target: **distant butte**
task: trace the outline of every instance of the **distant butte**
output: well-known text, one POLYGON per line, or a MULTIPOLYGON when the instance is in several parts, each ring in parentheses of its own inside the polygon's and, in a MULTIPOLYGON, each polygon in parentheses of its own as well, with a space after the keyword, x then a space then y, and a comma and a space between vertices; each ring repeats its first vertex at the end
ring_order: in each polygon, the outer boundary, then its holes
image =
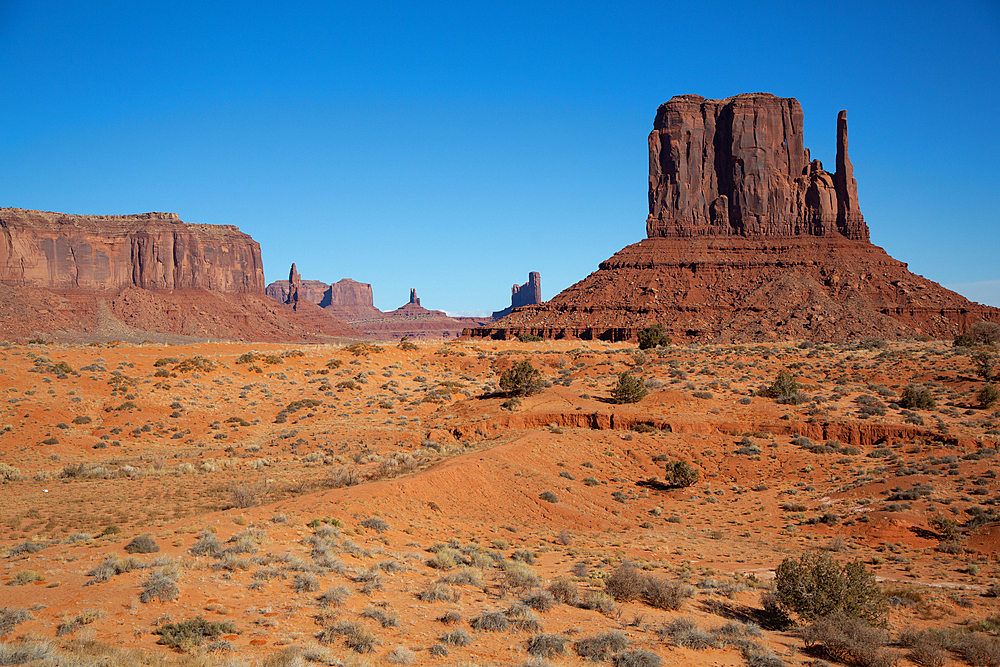
POLYGON ((183 223, 177 214, 155 212, 132 215, 78 215, 0 207, 0 335, 9 340, 41 336, 67 341, 112 339, 181 342, 192 339, 283 341, 329 341, 331 337, 358 337, 358 332, 328 313, 278 304, 265 297, 260 245, 234 226, 183 223))
POLYGON ((530 272, 528 276, 528 281, 522 285, 513 285, 511 289, 511 305, 503 310, 494 312, 491 317, 495 320, 499 320, 511 313, 513 309, 529 305, 539 304, 542 303, 541 292, 541 281, 539 272, 530 272))
POLYGON ((859 208, 857 186, 848 152, 847 114, 842 110, 837 119, 835 172, 827 172, 803 144, 803 113, 798 100, 756 92, 714 101, 695 95, 678 95, 659 107, 649 139, 649 215, 646 222, 647 238, 622 250, 601 264, 598 270, 543 304, 523 307, 493 325, 467 330, 467 336, 506 339, 525 333, 552 338, 634 340, 639 329, 660 322, 676 341, 743 342, 796 339, 843 341, 858 337, 906 338, 921 335, 950 337, 979 320, 1000 321, 1000 309, 980 305, 908 271, 906 266, 869 242, 869 230, 859 208))

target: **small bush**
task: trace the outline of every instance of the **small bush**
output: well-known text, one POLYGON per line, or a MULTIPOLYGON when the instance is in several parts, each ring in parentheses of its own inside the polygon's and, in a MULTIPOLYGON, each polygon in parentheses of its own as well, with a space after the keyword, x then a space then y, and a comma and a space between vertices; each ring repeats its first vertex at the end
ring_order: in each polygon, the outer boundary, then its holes
POLYGON ((545 491, 540 494, 539 498, 546 501, 550 503, 557 503, 560 501, 554 492, 550 491, 545 491))
POLYGON ((629 642, 621 632, 613 631, 581 639, 574 643, 574 651, 580 656, 595 661, 607 661, 616 653, 627 648, 629 642))
POLYGON ((202 645, 206 639, 215 639, 224 634, 237 634, 239 631, 233 623, 228 621, 218 622, 212 622, 200 617, 178 623, 167 623, 153 630, 153 634, 162 636, 158 643, 169 647, 185 650, 202 645))
POLYGON ((176 581, 176 575, 167 568, 159 568, 150 574, 144 582, 139 598, 141 603, 148 603, 158 598, 161 602, 171 602, 179 597, 180 591, 176 581))
POLYGON ((4 637, 10 634, 16 626, 34 617, 28 609, 5 607, 0 611, 0 637, 4 637))
POLYGON ((440 638, 441 643, 448 645, 462 647, 469 645, 472 641, 471 635, 463 629, 457 629, 451 632, 443 634, 440 638))
POLYGON ((514 589, 528 589, 538 587, 540 583, 537 573, 529 566, 522 562, 510 560, 504 563, 503 570, 503 582, 506 587, 514 589))
POLYGON ((489 612, 484 612, 470 620, 470 624, 473 629, 478 631, 495 632, 507 631, 511 625, 510 621, 502 611, 491 611, 489 612))
POLYGON ((880 622, 887 608, 886 600, 872 575, 859 560, 841 565, 829 553, 817 551, 803 554, 798 561, 787 557, 777 568, 775 576, 775 594, 778 604, 785 613, 794 612, 803 620, 810 621, 838 612, 873 623, 880 622))
POLYGON ((142 535, 134 538, 124 546, 124 550, 128 553, 142 553, 142 554, 159 552, 160 548, 150 535, 142 535))
POLYGON ((620 404, 627 404, 636 403, 646 396, 647 391, 641 379, 632 376, 626 372, 621 372, 618 377, 618 381, 615 387, 612 391, 612 396, 615 403, 620 404))
POLYGON ((568 579, 564 578, 558 578, 549 585, 548 590, 554 599, 559 602, 570 605, 576 605, 580 596, 576 585, 568 579))
POLYGON ((546 612, 551 610, 556 604, 556 600, 552 593, 543 589, 538 589, 530 592, 521 598, 522 603, 539 612, 546 612))
POLYGON ((359 524, 366 529, 372 530, 380 534, 387 531, 391 528, 388 523, 379 517, 371 517, 364 520, 359 524))
POLYGON ((989 383, 982 387, 977 394, 977 399, 981 407, 985 409, 993 406, 1000 398, 1000 389, 991 383, 989 383))
POLYGON ((895 665, 895 659, 882 650, 889 641, 886 633, 857 618, 838 612, 819 618, 803 632, 803 638, 807 646, 821 645, 826 656, 838 661, 865 667, 890 667, 895 665))
POLYGON ((502 372, 499 382, 501 390, 512 396, 527 396, 535 394, 541 391, 543 387, 540 371, 536 369, 527 361, 523 361, 502 372))
POLYGON ((665 482, 669 485, 683 488, 688 487, 698 482, 700 475, 698 470, 685 461, 670 461, 665 464, 665 482))
POLYGON ((614 667, 660 667, 663 663, 662 659, 657 655, 649 651, 643 650, 628 650, 617 654, 614 658, 614 667))
POLYGON ((643 593, 645 601, 651 606, 659 609, 670 610, 678 610, 684 599, 689 598, 693 595, 692 587, 681 582, 673 581, 668 581, 660 577, 650 575, 646 579, 643 593))
POLYGON ((927 410, 935 408, 936 404, 929 389, 925 387, 910 384, 902 392, 900 397, 899 404, 903 409, 920 409, 927 410))
POLYGON ((232 505, 234 508, 245 509, 258 506, 263 503, 269 491, 269 485, 267 481, 263 479, 234 486, 231 490, 232 505))
POLYGON ((650 349, 671 344, 671 338, 664 333, 664 328, 662 324, 655 324, 638 332, 637 336, 640 350, 650 349))
POLYGON ((598 611, 606 615, 613 613, 616 607, 614 600, 606 591, 588 591, 585 595, 581 606, 586 609, 598 611))
POLYGON ((639 570, 631 565, 622 565, 604 580, 606 592, 613 597, 616 602, 629 602, 641 597, 645 587, 645 578, 639 570))
POLYGON ((373 606, 369 606, 359 615, 363 618, 368 618, 376 621, 384 628, 397 627, 399 623, 399 617, 395 612, 377 607, 373 606))
POLYGON ((419 599, 426 602, 433 602, 437 601, 454 602, 458 601, 461 597, 461 590, 454 588, 447 584, 439 582, 435 582, 428 585, 422 592, 417 595, 419 599))
POLYGON ((528 642, 527 647, 527 652, 533 656, 547 658, 551 658, 565 653, 565 646, 569 641, 566 636, 558 634, 539 634, 531 637, 528 642))
POLYGON ((799 385, 794 379, 790 372, 786 370, 782 370, 778 374, 770 386, 758 392, 759 396, 775 399, 781 399, 796 395, 799 391, 799 385))

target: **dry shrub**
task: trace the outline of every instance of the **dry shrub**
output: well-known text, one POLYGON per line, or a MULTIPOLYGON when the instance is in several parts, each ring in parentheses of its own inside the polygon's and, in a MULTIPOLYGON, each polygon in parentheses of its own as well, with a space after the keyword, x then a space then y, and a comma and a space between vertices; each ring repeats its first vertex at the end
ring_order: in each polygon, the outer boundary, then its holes
POLYGON ((269 483, 265 480, 259 480, 234 486, 231 490, 232 504, 234 508, 244 509, 258 506, 263 503, 269 491, 269 483))
POLYGON ((821 645, 825 655, 838 661, 863 667, 891 667, 896 664, 896 658, 883 650, 888 642, 888 637, 885 632, 860 619, 849 616, 841 612, 836 612, 818 619, 803 631, 803 638, 807 646, 821 645))
POLYGON ((530 638, 527 645, 527 652, 533 656, 547 658, 551 658, 565 653, 565 646, 568 641, 566 636, 559 634, 537 634, 530 638))
POLYGON ((617 568, 604 582, 607 593, 613 597, 616 602, 629 602, 639 598, 643 593, 645 586, 645 576, 634 566, 627 564, 617 568))
POLYGON ((605 661, 610 659, 614 654, 627 648, 629 642, 622 632, 612 631, 580 639, 574 645, 574 651, 580 656, 595 661, 605 661))
POLYGON ((579 597, 578 587, 570 580, 566 578, 558 578, 549 585, 548 590, 555 600, 564 604, 573 605, 577 604, 579 597))

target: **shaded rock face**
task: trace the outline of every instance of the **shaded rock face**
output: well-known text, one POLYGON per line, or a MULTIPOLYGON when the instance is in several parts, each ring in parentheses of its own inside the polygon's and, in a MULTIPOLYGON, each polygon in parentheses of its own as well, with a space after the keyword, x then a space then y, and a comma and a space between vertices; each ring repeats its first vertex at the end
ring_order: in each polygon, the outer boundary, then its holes
POLYGON ((117 216, 85 216, 0 207, 0 281, 6 285, 63 289, 114 290, 131 287, 166 290, 195 288, 227 293, 262 293, 264 286, 260 247, 252 238, 232 226, 183 223, 174 213, 153 213, 117 216))
POLYGON ((540 274, 537 272, 530 272, 526 283, 520 286, 514 285, 511 291, 511 308, 515 308, 527 305, 542 303, 541 295, 540 274))
MULTIPOLYGON (((321 281, 305 280, 299 280, 299 299, 318 304, 323 300, 325 294, 331 286, 321 281)), ((287 279, 269 283, 265 289, 266 295, 282 303, 288 303, 290 283, 287 279)))
POLYGON ((493 312, 492 317, 493 321, 498 320, 510 314, 514 308, 541 303, 542 301, 541 295, 540 276, 539 272, 530 272, 526 283, 522 285, 514 285, 511 289, 511 305, 503 310, 493 312))
POLYGON ((741 342, 796 339, 843 341, 858 337, 903 338, 924 334, 936 337, 951 337, 979 320, 1000 321, 1000 309, 982 306, 913 273, 868 240, 868 228, 859 210, 856 180, 848 154, 846 112, 840 112, 837 124, 837 166, 834 175, 823 170, 802 145, 802 111, 797 101, 759 93, 715 101, 692 95, 676 96, 659 108, 649 140, 649 199, 648 238, 625 248, 601 264, 598 270, 543 304, 524 306, 490 326, 468 329, 467 335, 505 339, 521 334, 620 341, 636 339, 639 330, 659 322, 676 341, 741 342))
POLYGON ((301 284, 301 278, 297 271, 294 263, 292 263, 289 276, 289 282, 288 295, 285 301, 285 303, 293 306, 294 311, 299 301, 299 295, 301 284))
POLYGON ((416 296, 416 292, 415 288, 411 288, 409 300, 408 304, 414 304, 418 306, 420 305, 420 299, 416 296))
POLYGON ((659 107, 649 139, 649 215, 646 228, 648 237, 737 236, 752 238, 779 236, 842 236, 855 240, 869 240, 868 230, 858 206, 857 187, 848 153, 846 111, 841 111, 837 121, 836 174, 827 173, 803 145, 803 112, 797 100, 764 93, 741 94, 724 100, 709 100, 696 95, 678 95, 659 107))

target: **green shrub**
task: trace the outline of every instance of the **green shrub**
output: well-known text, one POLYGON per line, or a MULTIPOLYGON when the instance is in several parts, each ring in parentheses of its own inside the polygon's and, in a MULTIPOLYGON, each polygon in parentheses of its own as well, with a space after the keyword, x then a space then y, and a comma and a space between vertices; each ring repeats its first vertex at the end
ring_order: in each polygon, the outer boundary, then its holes
POLYGON ((925 387, 910 384, 901 393, 899 404, 903 409, 932 409, 936 407, 936 403, 933 398, 930 390, 925 387))
POLYGON ((698 482, 700 475, 698 470, 685 461, 678 460, 676 461, 670 461, 665 464, 665 483, 669 485, 683 488, 688 487, 698 482))
POLYGON ((526 333, 517 335, 518 340, 523 343, 532 342, 540 342, 544 339, 540 336, 528 333, 526 333))
POLYGON ((632 376, 627 372, 623 372, 619 374, 618 381, 612 392, 612 396, 616 404, 628 404, 638 402, 647 395, 647 391, 641 379, 632 376))
POLYGON ((758 395, 769 398, 776 399, 780 399, 790 397, 798 394, 800 387, 788 370, 782 370, 778 374, 770 386, 759 391, 758 395))
POLYGON ((994 373, 996 362, 996 356, 989 348, 981 348, 972 353, 971 357, 973 364, 975 374, 987 382, 991 382, 995 378, 994 373))
POLYGON ((995 404, 1000 398, 1000 389, 991 383, 984 385, 977 394, 977 399, 983 408, 988 408, 995 404))
POLYGON ((664 332, 664 328, 662 324, 656 324, 639 331, 637 335, 640 350, 650 349, 671 344, 672 340, 664 332))
POLYGON ((499 382, 500 389, 509 395, 522 396, 532 395, 539 392, 543 387, 540 372, 527 361, 523 361, 514 365, 502 373, 499 382))
POLYGON ((813 551, 802 555, 798 561, 788 557, 776 568, 774 597, 782 612, 796 614, 801 620, 812 621, 838 611, 851 617, 861 619, 871 623, 879 623, 886 612, 886 601, 874 577, 860 561, 854 561, 842 565, 826 552, 813 551))

